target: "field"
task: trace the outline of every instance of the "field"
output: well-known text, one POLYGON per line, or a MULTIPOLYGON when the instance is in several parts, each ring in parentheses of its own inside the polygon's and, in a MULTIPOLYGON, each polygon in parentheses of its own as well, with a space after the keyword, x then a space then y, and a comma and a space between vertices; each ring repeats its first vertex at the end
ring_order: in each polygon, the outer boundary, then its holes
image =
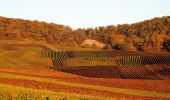
POLYGON ((42 43, 24 43, 20 42, 15 44, 9 41, 0 41, 0 100, 8 100, 12 99, 17 100, 28 99, 35 100, 52 100, 56 99, 61 100, 81 100, 79 99, 86 100, 138 100, 166 100, 170 99, 170 53, 161 53, 157 54, 144 52, 118 51, 104 50, 72 50, 68 49, 62 50, 50 47, 49 45, 42 45, 42 43))

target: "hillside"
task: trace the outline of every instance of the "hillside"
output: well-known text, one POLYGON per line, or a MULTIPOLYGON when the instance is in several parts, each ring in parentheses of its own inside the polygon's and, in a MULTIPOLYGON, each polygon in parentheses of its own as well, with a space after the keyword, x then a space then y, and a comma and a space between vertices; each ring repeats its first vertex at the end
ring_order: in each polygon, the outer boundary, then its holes
POLYGON ((15 100, 28 99, 38 99, 42 100, 47 99, 53 100, 58 99, 63 99, 68 100, 72 99, 77 100, 83 99, 92 100, 120 100, 124 99, 127 100, 136 99, 159 100, 170 99, 170 83, 169 60, 170 56, 169 53, 158 53, 160 54, 141 52, 128 51, 106 50, 89 50, 65 51, 52 48, 47 44, 39 41, 34 42, 14 41, 1 40, 0 43, 0 99, 4 100, 17 99, 15 100))
POLYGON ((117 50, 126 50, 137 51, 158 52, 169 52, 170 50, 170 18, 169 16, 165 16, 161 18, 156 17, 150 20, 147 20, 140 22, 132 24, 126 24, 114 26, 113 25, 107 26, 97 27, 94 29, 90 28, 86 29, 81 29, 73 30, 69 27, 67 26, 50 23, 36 21, 32 21, 20 19, 16 19, 3 17, 0 17, 0 39, 11 40, 18 40, 23 41, 27 40, 36 41, 46 41, 49 43, 59 47, 81 47, 81 44, 87 39, 92 39, 97 40, 102 43, 107 44, 108 48, 111 48, 117 50))

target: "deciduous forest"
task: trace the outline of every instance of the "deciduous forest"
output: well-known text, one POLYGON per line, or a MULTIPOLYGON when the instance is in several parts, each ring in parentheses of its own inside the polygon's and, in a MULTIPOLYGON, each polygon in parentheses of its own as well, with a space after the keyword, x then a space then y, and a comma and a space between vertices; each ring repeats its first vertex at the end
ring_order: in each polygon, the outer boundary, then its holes
POLYGON ((53 23, 40 22, 36 20, 34 21, 25 20, 21 19, 16 19, 12 18, 0 17, 0 39, 9 40, 17 40, 21 41, 26 40, 34 40, 38 41, 40 40, 44 40, 51 44, 55 45, 59 47, 63 46, 68 47, 82 47, 82 42, 87 39, 93 39, 101 42, 107 45, 108 46, 104 49, 126 50, 135 51, 158 52, 170 52, 170 16, 163 16, 162 18, 156 17, 150 20, 146 20, 144 21, 131 24, 114 25, 104 26, 93 28, 95 29, 91 28, 81 29, 81 28, 74 30, 71 27, 57 24, 53 23))

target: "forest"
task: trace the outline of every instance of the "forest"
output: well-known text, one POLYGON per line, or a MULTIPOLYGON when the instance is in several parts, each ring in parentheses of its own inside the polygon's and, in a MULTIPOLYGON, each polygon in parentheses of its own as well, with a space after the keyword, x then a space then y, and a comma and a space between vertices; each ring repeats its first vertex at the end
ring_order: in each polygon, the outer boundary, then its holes
MULTIPOLYGON (((0 17, 0 39, 3 40, 14 40, 23 41, 27 40, 40 41, 46 41, 50 44, 55 45, 59 47, 74 47, 81 48, 82 46, 81 44, 87 39, 93 39, 101 42, 107 45, 107 47, 103 49, 124 50, 135 51, 156 52, 170 52, 170 16, 165 16, 161 17, 156 17, 152 19, 143 21, 131 24, 123 24, 104 26, 93 28, 81 28, 74 30, 71 27, 53 23, 41 22, 36 20, 32 21, 28 20, 12 18, 2 17, 0 17)), ((96 49, 98 49, 97 46, 96 49)))

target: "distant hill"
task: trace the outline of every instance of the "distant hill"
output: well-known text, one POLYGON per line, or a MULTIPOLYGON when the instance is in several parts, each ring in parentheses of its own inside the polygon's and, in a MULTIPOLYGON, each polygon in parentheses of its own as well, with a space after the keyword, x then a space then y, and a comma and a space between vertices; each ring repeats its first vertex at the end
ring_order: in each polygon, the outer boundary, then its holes
POLYGON ((4 17, 0 17, 0 39, 3 40, 14 40, 23 41, 27 40, 36 41, 46 41, 49 43, 59 47, 81 47, 83 42, 88 39, 90 39, 95 40, 110 46, 112 48, 118 50, 128 50, 137 51, 158 52, 170 52, 170 16, 165 16, 161 18, 156 17, 150 20, 147 20, 140 22, 132 24, 113 25, 98 27, 94 29, 90 28, 86 29, 81 29, 73 30, 68 26, 61 25, 52 23, 41 22, 37 21, 32 21, 20 19, 8 18, 4 17))

